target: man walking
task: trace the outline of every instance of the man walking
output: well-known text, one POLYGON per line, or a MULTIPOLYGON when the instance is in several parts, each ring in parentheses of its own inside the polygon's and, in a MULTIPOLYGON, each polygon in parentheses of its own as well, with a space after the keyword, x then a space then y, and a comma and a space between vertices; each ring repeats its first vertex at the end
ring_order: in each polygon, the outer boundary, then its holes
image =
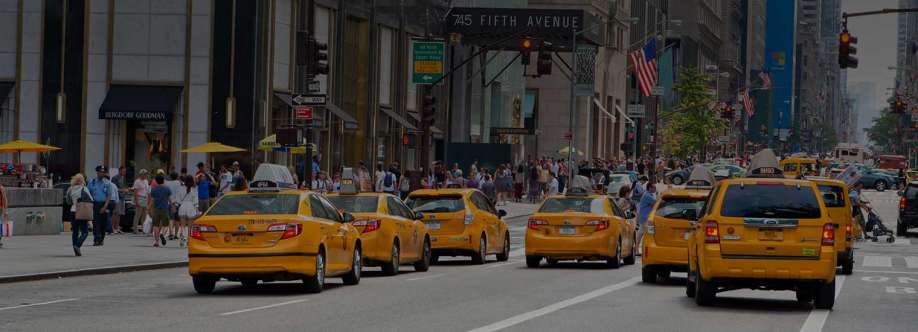
POLYGON ((126 170, 124 166, 118 168, 118 173, 112 177, 111 181, 114 185, 119 198, 115 206, 112 216, 112 227, 115 234, 122 234, 120 223, 121 221, 121 217, 125 215, 125 199, 122 198, 127 194, 126 177, 126 170))
POLYGON ((382 173, 377 179, 377 183, 376 187, 382 192, 390 194, 394 194, 396 187, 396 177, 393 173, 391 169, 382 173))
POLYGON ((195 176, 198 193, 199 205, 199 209, 201 213, 206 212, 210 205, 210 187, 213 180, 210 175, 205 164, 199 162, 197 165, 198 170, 195 176))
POLYGON ((645 231, 647 220, 656 202, 656 186, 653 184, 648 185, 637 206, 638 212, 638 228, 637 241, 636 245, 638 249, 638 254, 641 255, 641 248, 642 238, 645 231))
POLYGON ((104 245, 104 240, 106 233, 108 217, 108 209, 111 198, 110 187, 104 179, 107 172, 105 166, 100 165, 95 168, 96 173, 96 177, 89 182, 88 188, 93 199, 93 236, 94 246, 100 246, 104 245))
POLYGON ((153 231, 154 247, 159 247, 161 242, 164 247, 166 244, 166 239, 163 233, 169 225, 170 198, 172 193, 168 186, 164 185, 165 181, 163 175, 157 175, 155 179, 157 186, 151 190, 148 208, 152 213, 153 225, 153 231))

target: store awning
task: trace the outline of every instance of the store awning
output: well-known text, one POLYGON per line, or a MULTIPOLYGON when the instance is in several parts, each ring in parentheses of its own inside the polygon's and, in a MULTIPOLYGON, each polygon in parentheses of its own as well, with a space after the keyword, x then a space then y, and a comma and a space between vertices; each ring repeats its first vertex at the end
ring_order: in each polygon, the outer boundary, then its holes
POLYGON ((344 125, 345 129, 356 129, 358 124, 356 119, 352 116, 340 108, 333 104, 328 104, 324 106, 328 111, 340 119, 344 121, 344 125))
POLYGON ((417 128, 408 121, 408 120, 397 113, 393 109, 386 107, 380 107, 381 111, 394 120, 404 127, 409 130, 417 130, 417 128))
POLYGON ((600 111, 604 113, 608 116, 609 116, 614 122, 616 118, 615 115, 610 113, 602 104, 597 98, 593 98, 593 101, 595 105, 600 111))
POLYGON ((167 121, 177 107, 183 87, 177 86, 152 86, 130 85, 111 85, 99 112, 99 119, 116 120, 167 121))
POLYGON ((0 81, 0 104, 3 104, 6 100, 10 93, 13 89, 15 82, 7 81, 0 81))
POLYGON ((292 95, 288 93, 282 92, 275 92, 274 95, 276 97, 289 107, 293 108, 295 105, 293 104, 292 95))

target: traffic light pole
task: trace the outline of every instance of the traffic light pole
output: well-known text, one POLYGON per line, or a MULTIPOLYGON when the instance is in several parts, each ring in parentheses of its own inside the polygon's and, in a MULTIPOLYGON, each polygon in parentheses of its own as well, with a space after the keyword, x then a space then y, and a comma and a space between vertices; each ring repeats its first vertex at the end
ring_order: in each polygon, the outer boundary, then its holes
POLYGON ((573 183, 574 174, 575 170, 574 165, 574 159, 575 153, 573 144, 574 138, 574 123, 575 101, 576 94, 575 89, 577 77, 577 65, 576 40, 578 34, 576 30, 572 29, 571 54, 572 55, 570 87, 569 114, 569 124, 568 165, 568 180, 565 189, 568 191, 573 183))

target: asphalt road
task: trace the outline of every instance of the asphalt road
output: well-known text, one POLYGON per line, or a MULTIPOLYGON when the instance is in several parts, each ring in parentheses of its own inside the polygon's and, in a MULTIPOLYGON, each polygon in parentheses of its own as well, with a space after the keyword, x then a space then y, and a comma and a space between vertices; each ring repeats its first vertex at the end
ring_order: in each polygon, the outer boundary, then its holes
MULTIPOLYGON (((677 274, 665 285, 646 285, 639 283, 640 263, 614 271, 590 264, 563 264, 554 268, 527 269, 522 258, 522 238, 526 218, 508 219, 514 239, 511 262, 503 263, 491 262, 482 266, 470 265, 466 260, 446 261, 424 273, 406 272, 394 277, 385 277, 369 268, 359 286, 342 286, 339 279, 330 279, 331 285, 321 294, 305 294, 298 283, 270 283, 247 289, 236 283, 221 282, 213 296, 195 295, 185 269, 171 269, 0 285, 0 331, 65 331, 82 330, 107 331, 263 331, 288 329, 302 331, 738 331, 911 331, 918 329, 918 238, 901 239, 895 243, 858 243, 854 276, 838 276, 838 298, 834 311, 813 310, 811 306, 798 304, 792 292, 734 291, 718 294, 718 306, 701 308, 684 296, 684 275, 677 274)), ((896 202, 895 192, 867 193, 889 227, 894 227, 896 202)))

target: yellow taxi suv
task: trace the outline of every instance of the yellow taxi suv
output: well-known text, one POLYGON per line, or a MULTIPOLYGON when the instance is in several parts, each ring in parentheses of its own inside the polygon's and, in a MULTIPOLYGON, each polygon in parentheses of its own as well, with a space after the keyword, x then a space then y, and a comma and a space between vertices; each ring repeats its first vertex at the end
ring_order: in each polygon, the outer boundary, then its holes
POLYGON ((795 178, 799 176, 817 176, 819 166, 817 160, 812 158, 793 157, 782 159, 779 164, 784 175, 789 178, 795 178))
POLYGON ((201 217, 193 223, 188 245, 189 269, 196 292, 203 294, 214 292, 216 281, 223 279, 240 282, 247 287, 255 286, 259 282, 302 280, 308 292, 322 292, 327 277, 342 277, 344 284, 353 285, 360 282, 362 264, 361 243, 358 230, 352 224, 353 215, 339 213, 336 207, 320 194, 281 188, 273 181, 254 181, 247 192, 232 192, 223 196, 201 217))
POLYGON ((537 212, 532 215, 528 221, 525 240, 526 265, 531 268, 538 268, 545 258, 550 266, 564 260, 593 261, 604 261, 607 267, 614 268, 635 263, 636 247, 636 232, 632 214, 623 212, 615 202, 607 196, 587 193, 584 189, 581 193, 575 193, 559 196, 551 196, 545 199, 537 212))
POLYGON ((685 189, 674 189, 661 194, 648 218, 644 235, 642 241, 642 283, 655 283, 659 279, 667 279, 671 272, 687 272, 687 243, 692 227, 691 223, 697 220, 697 216, 703 207, 713 185, 716 181, 715 175, 703 166, 695 166, 685 189))
POLYGON ((385 275, 397 275, 402 264, 413 264, 415 271, 428 271, 431 255, 431 242, 426 225, 421 221, 423 215, 410 209, 397 197, 389 194, 377 193, 347 193, 343 191, 339 194, 331 194, 327 197, 335 206, 353 215, 355 220, 351 223, 360 233, 364 266, 379 266, 385 275))
POLYGON ((473 264, 485 264, 487 255, 495 254, 499 262, 509 260, 510 240, 508 228, 505 222, 500 219, 507 214, 502 210, 498 211, 490 200, 480 191, 473 189, 423 189, 411 193, 406 201, 407 206, 423 214, 423 220, 429 232, 432 252, 431 262, 436 264, 441 256, 471 256, 473 264))
POLYGON ((835 242, 835 248, 837 255, 837 263, 841 270, 842 274, 849 275, 853 274, 854 254, 854 225, 853 210, 847 186, 844 181, 830 179, 810 177, 808 179, 816 183, 821 193, 830 217, 835 222, 835 226, 838 238, 835 242))
POLYGON ((689 238, 688 247, 688 263, 689 268, 686 295, 694 298, 698 305, 712 305, 718 292, 740 289, 771 290, 795 290, 798 302, 812 302, 818 309, 831 309, 834 305, 836 264, 836 229, 815 183, 807 180, 785 179, 771 150, 764 150, 753 158, 748 178, 722 180, 713 189, 702 213, 689 238))

